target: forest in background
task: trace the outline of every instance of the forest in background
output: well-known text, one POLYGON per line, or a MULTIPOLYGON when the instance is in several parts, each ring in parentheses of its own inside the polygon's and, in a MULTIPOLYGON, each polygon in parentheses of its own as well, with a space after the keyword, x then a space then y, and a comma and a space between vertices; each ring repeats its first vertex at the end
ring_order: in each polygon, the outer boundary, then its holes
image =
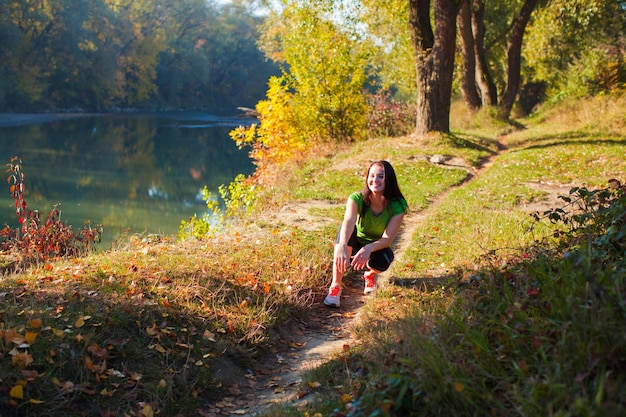
POLYGON ((450 97, 464 97, 470 109, 506 107, 503 119, 529 114, 542 102, 554 103, 565 98, 595 95, 622 89, 626 82, 625 56, 626 4, 623 0, 438 0, 434 1, 378 0, 290 0, 271 2, 244 0, 229 3, 200 0, 148 1, 133 0, 76 2, 69 0, 0 0, 0 111, 19 112, 59 111, 174 110, 200 109, 219 114, 232 114, 233 108, 261 106, 256 109, 266 127, 238 139, 244 142, 261 142, 266 149, 270 136, 288 135, 289 148, 307 148, 309 142, 353 140, 379 134, 404 134, 416 115, 437 109, 428 119, 441 119, 442 131, 446 130, 450 97), (442 61, 453 62, 444 68, 428 67, 442 61), (425 88, 422 82, 435 82, 439 78, 447 81, 425 88), (431 52, 446 55, 446 61, 436 56, 423 60, 431 52), (440 89, 436 96, 424 98, 426 92, 440 89), (415 15, 419 15, 424 24, 416 25, 415 15), (390 126, 398 120, 403 127, 390 126), (435 99, 442 102, 422 105, 435 99), (423 25, 424 33, 414 32, 423 25), (443 45, 442 38, 453 40, 443 45))
POLYGON ((204 0, 159 0, 153 1, 113 0, 0 0, 0 112, 76 111, 98 112, 134 108, 156 110, 200 109, 219 114, 233 115, 237 106, 252 106, 265 95, 268 77, 278 72, 278 67, 266 59, 256 44, 259 34, 257 28, 262 19, 252 8, 241 4, 221 4, 204 0))

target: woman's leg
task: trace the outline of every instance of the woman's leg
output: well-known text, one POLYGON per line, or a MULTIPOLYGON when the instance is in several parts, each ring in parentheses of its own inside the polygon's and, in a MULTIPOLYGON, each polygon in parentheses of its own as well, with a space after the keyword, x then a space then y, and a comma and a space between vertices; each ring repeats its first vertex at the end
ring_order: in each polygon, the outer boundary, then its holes
MULTIPOLYGON (((337 285, 342 286, 342 281, 344 274, 345 276, 345 271, 339 271, 337 265, 336 259, 333 259, 333 272, 331 286, 332 287, 337 285)), ((353 251, 352 247, 348 246, 348 252, 350 256, 352 255, 353 251)))
POLYGON ((377 285, 378 274, 387 270, 390 266, 394 259, 393 251, 389 248, 385 248, 385 249, 378 251, 372 253, 367 264, 367 269, 364 273, 363 277, 365 282, 364 290, 364 294, 369 294, 376 290, 378 286, 377 285))

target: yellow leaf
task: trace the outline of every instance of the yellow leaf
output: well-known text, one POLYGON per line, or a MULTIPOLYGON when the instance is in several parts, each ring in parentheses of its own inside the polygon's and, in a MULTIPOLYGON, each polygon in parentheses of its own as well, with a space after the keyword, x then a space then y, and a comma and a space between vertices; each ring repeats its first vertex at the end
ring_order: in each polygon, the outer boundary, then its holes
POLYGON ((343 394, 341 400, 343 404, 347 403, 352 402, 353 398, 351 394, 345 393, 347 394, 343 394))
POLYGON ((308 383, 311 388, 319 388, 321 385, 321 383, 316 381, 312 382, 310 382, 308 383))
POLYGON ((45 401, 34 399, 29 399, 29 402, 32 404, 43 404, 44 402, 45 401))
POLYGON ((462 383, 456 382, 455 381, 454 386, 455 390, 458 392, 462 392, 465 388, 465 387, 462 383))
POLYGON ((161 353, 166 353, 166 349, 159 344, 156 344, 155 347, 156 350, 161 353))
POLYGON ((148 404, 147 406, 146 404, 140 412, 144 417, 152 417, 154 416, 154 412, 151 406, 148 404))
POLYGON ((60 329, 53 329, 52 332, 53 330, 54 335, 60 338, 62 338, 66 335, 65 334, 64 330, 60 329))
POLYGON ((31 332, 27 331, 25 337, 27 343, 32 344, 36 339, 38 335, 39 334, 35 332, 31 332))
POLYGON ((23 399, 23 386, 21 385, 16 385, 10 389, 10 397, 19 399, 23 399))
POLYGON ((79 328, 85 325, 84 320, 82 317, 80 317, 75 321, 74 326, 74 327, 79 328))

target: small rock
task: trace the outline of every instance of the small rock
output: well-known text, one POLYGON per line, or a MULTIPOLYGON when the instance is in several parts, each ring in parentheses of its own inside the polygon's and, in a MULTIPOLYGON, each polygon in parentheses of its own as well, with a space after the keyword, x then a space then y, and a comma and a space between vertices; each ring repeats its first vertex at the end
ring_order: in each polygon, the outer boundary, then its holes
POLYGON ((442 155, 437 154, 430 157, 429 161, 434 164, 444 164, 446 160, 446 158, 442 155))

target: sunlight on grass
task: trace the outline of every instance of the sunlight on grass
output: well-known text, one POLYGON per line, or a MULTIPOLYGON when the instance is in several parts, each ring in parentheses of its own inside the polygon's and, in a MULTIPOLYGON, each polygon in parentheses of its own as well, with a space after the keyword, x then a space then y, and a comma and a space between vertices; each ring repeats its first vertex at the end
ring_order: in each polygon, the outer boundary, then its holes
POLYGON ((109 251, 81 258, 43 262, 25 270, 10 261, 0 284, 0 378, 1 408, 30 415, 71 415, 89 403, 93 415, 111 410, 128 415, 196 415, 201 405, 223 398, 229 383, 243 380, 246 370, 273 354, 276 343, 295 323, 311 320, 310 306, 325 292, 331 275, 332 244, 349 193, 364 187, 364 172, 372 160, 388 159, 394 166, 412 214, 425 214, 416 224, 408 247, 392 266, 388 282, 366 303, 353 329, 361 344, 346 348, 323 366, 306 372, 302 383, 314 396, 305 409, 278 404, 265 413, 274 417, 330 415, 336 410, 345 415, 406 415, 411 409, 427 415, 507 415, 514 408, 521 415, 542 415, 547 408, 564 415, 610 415, 613 410, 623 411, 623 374, 619 353, 623 351, 623 281, 626 275, 623 263, 606 263, 624 244, 616 221, 605 252, 593 260, 584 257, 599 241, 585 235, 559 251, 549 246, 569 231, 566 226, 533 221, 531 213, 551 207, 574 186, 605 187, 610 177, 626 182, 626 137, 621 96, 614 103, 603 100, 567 104, 515 123, 497 123, 488 113, 456 118, 454 135, 374 139, 318 152, 307 161, 277 174, 282 180, 262 191, 256 211, 218 237, 177 242, 161 236, 128 236, 109 251), (284 221, 283 208, 308 201, 307 228, 284 221), (429 163, 429 156, 440 154, 457 164, 444 166, 429 163), (492 163, 482 171, 476 168, 489 159, 492 163), (315 207, 316 200, 333 203, 315 207))

